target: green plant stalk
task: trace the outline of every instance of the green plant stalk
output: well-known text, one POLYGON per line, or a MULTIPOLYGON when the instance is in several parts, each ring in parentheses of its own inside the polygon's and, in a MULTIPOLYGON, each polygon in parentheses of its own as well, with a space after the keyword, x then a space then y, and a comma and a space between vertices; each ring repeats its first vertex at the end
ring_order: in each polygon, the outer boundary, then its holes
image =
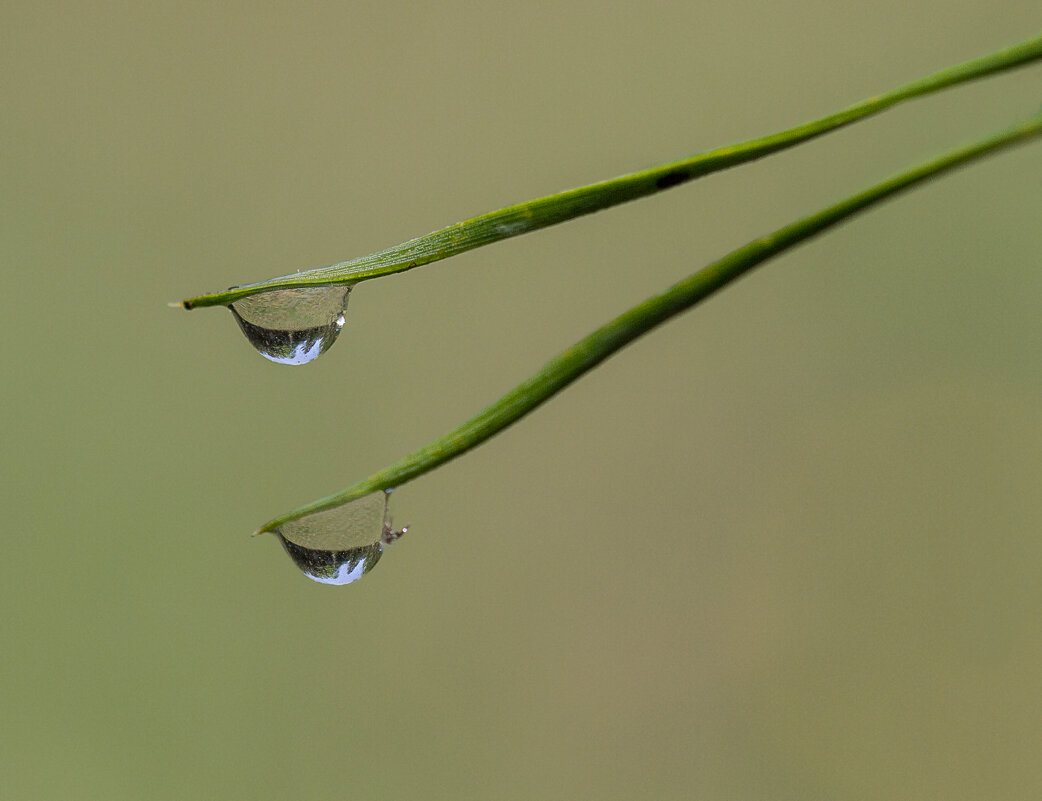
POLYGON ((984 156, 1042 135, 1042 112, 1019 125, 968 146, 961 147, 889 179, 843 201, 749 243, 653 297, 637 305, 565 350, 530 378, 448 434, 339 493, 326 497, 269 521, 255 533, 264 533, 311 513, 337 507, 375 491, 397 487, 476 447, 538 407, 573 381, 640 336, 706 298, 769 259, 880 202, 929 179, 984 156))
POLYGON ((327 267, 309 270, 182 301, 184 309, 231 304, 238 299, 279 288, 337 284, 351 284, 407 270, 486 245, 662 191, 716 171, 742 164, 815 138, 868 117, 908 99, 919 97, 959 84, 1042 60, 1042 36, 933 74, 880 95, 862 101, 836 113, 775 134, 734 144, 609 180, 543 197, 466 220, 373 254, 327 267))

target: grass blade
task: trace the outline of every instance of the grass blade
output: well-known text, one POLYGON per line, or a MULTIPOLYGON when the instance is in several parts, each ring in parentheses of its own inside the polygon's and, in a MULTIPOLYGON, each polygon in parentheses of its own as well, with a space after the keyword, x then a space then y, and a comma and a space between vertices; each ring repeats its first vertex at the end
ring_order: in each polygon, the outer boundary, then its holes
POLYGON ((339 493, 308 504, 264 524, 257 533, 270 532, 282 524, 314 512, 337 507, 375 491, 399 486, 478 446, 539 406, 573 381, 640 336, 706 298, 770 258, 905 190, 987 155, 1042 135, 1042 112, 1018 125, 975 143, 948 152, 741 247, 657 295, 642 302, 574 344, 545 365, 541 370, 462 425, 435 441, 339 493))
POLYGON ((470 219, 361 258, 184 300, 181 304, 185 309, 227 305, 239 299, 278 288, 355 283, 408 270, 482 246, 536 230, 668 189, 705 175, 754 160, 791 147, 872 116, 903 101, 1042 60, 1042 36, 935 73, 822 118, 771 135, 727 146, 630 174, 511 206, 470 219))

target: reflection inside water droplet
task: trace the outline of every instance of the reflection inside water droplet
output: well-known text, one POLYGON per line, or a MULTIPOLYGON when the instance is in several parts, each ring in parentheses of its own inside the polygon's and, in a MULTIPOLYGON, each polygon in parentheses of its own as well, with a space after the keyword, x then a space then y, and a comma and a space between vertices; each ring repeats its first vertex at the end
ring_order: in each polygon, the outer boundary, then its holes
POLYGON ((347 285, 304 287, 274 290, 240 299, 229 306, 244 334, 259 353, 275 363, 298 365, 313 361, 333 344, 345 322, 344 316, 351 287, 347 285))
POLYGON ((355 581, 372 569, 381 556, 385 545, 406 531, 393 532, 387 517, 387 492, 377 491, 340 507, 312 514, 285 524, 274 531, 293 560, 306 576, 320 583, 342 585, 355 581))

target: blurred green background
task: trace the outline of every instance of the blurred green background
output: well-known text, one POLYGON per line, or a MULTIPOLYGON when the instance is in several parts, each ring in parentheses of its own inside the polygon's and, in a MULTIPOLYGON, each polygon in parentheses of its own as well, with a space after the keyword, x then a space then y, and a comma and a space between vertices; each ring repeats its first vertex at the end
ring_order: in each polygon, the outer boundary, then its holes
POLYGON ((1013 122, 1038 108, 1039 67, 983 82, 905 107, 794 151, 643 201, 357 288, 340 343, 310 368, 277 367, 254 354, 225 310, 173 311, 167 301, 363 254, 480 212, 788 126, 1038 33, 1038 1, 787 3, 2 4, 2 76, 3 413, 0 710, 0 796, 11 799, 560 798, 920 799, 1037 798, 1042 789, 1042 375, 1041 146, 1022 148, 934 183, 786 256, 634 345, 490 444, 394 493, 393 516, 413 529, 360 585, 330 589, 302 578, 273 539, 246 536, 271 516, 344 487, 455 426, 604 320, 743 242, 942 150, 1013 122))

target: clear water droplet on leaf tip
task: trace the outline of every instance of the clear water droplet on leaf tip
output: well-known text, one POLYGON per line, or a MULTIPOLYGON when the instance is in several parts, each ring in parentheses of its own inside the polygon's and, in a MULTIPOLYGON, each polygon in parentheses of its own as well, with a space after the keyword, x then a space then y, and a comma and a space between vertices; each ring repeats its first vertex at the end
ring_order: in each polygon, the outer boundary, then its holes
POLYGON ((345 314, 351 285, 331 286, 301 287, 274 290, 240 299, 228 307, 248 340, 260 354, 271 361, 282 364, 299 365, 313 361, 332 346, 345 322, 345 314))
POLYGON ((405 532, 392 532, 387 513, 388 495, 385 491, 377 491, 342 506, 308 515, 280 526, 274 532, 291 558, 306 576, 317 582, 333 585, 342 585, 354 582, 370 571, 381 558, 385 545, 405 532))

